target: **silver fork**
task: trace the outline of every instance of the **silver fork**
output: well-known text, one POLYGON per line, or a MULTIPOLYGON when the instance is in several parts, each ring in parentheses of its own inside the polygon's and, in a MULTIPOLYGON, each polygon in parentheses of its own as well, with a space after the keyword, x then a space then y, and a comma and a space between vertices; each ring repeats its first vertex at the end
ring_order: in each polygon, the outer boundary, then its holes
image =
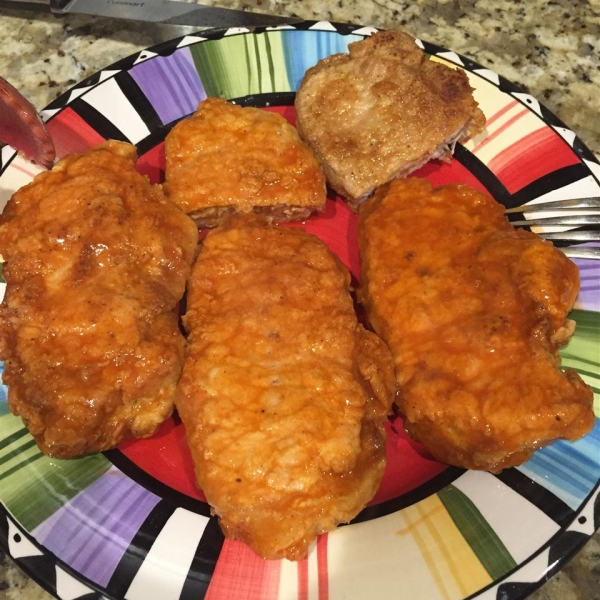
MULTIPOLYGON (((529 214, 530 213, 545 212, 554 213, 550 216, 539 216, 534 215, 530 218, 511 221, 512 226, 519 227, 583 227, 585 229, 572 229, 548 232, 543 231, 538 234, 545 239, 555 242, 600 242, 600 197, 590 197, 586 198, 552 201, 533 204, 528 204, 506 209, 505 213, 509 215, 517 213, 529 214), (574 211, 585 211, 586 214, 578 214, 574 211)), ((559 247, 561 251, 571 258, 581 258, 600 259, 600 247, 575 246, 559 247)))

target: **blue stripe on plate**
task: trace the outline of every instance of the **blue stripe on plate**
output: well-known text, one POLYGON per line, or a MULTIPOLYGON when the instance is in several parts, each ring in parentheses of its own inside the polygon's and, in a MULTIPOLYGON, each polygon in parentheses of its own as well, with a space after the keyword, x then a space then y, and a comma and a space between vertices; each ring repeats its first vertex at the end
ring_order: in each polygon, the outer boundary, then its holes
MULTIPOLYGON (((7 415, 9 411, 7 401, 7 396, 8 388, 4 384, 0 383, 0 416, 7 415)), ((0 382, 4 369, 4 365, 2 361, 0 361, 0 382)))
POLYGON ((540 450, 527 463, 517 468, 522 472, 541 485, 552 492, 574 510, 578 508, 592 490, 595 484, 600 478, 600 419, 596 419, 595 426, 587 436, 575 442, 560 441, 540 450))
POLYGON ((292 90, 296 90, 307 69, 314 66, 318 61, 332 54, 347 52, 347 47, 349 43, 362 40, 364 36, 350 35, 345 36, 337 35, 331 35, 331 32, 301 31, 284 31, 282 37, 287 74, 292 90))

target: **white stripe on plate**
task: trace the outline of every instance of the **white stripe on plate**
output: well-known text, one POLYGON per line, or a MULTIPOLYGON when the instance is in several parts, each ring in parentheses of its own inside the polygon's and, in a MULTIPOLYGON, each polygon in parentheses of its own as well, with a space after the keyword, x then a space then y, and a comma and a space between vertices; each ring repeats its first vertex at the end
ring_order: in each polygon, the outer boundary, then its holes
POLYGON ((163 600, 177 600, 180 595, 198 545, 209 519, 182 508, 177 508, 157 537, 141 567, 132 582, 125 596, 126 600, 147 600, 151 598, 159 598, 163 600))
POLYGON ((484 78, 498 86, 499 86, 499 75, 496 73, 488 69, 475 69, 474 72, 484 78))
POLYGON ((77 88, 73 90, 72 90, 67 101, 67 105, 73 101, 81 96, 94 87, 92 86, 86 86, 84 87, 77 88))
POLYGON ((520 569, 513 573, 505 579, 478 595, 474 597, 478 600, 497 600, 498 596, 497 593, 500 586, 510 582, 521 583, 534 583, 540 581, 547 571, 549 567, 548 563, 549 559, 549 549, 547 548, 539 555, 520 569))
POLYGON ((178 43, 177 48, 181 48, 187 46, 206 40, 206 38, 197 36, 189 35, 191 36, 186 36, 178 43))
POLYGON ((328 546, 329 597, 333 599, 352 598, 387 600, 422 598, 429 600, 441 599, 442 595, 431 574, 431 570, 418 545, 412 535, 403 535, 399 533, 411 529, 400 511, 383 517, 366 522, 339 528, 329 533, 328 546))
POLYGON ((559 200, 583 198, 592 196, 596 196, 600 194, 600 186, 591 174, 575 182, 555 189, 538 197, 531 201, 531 204, 542 202, 546 202, 559 200))
POLYGON ((572 147, 574 146, 574 142, 577 135, 571 130, 563 127, 556 126, 552 126, 554 130, 558 132, 565 141, 572 147))
POLYGON ((281 562, 279 585, 279 589, 277 597, 278 600, 296 600, 298 596, 298 563, 283 559, 281 562))
POLYGON ((327 21, 320 21, 309 27, 310 30, 329 31, 337 32, 337 31, 334 25, 327 21))
POLYGON ((440 52, 436 53, 436 57, 437 56, 457 64, 464 66, 464 64, 461 58, 454 52, 450 51, 446 51, 444 52, 440 52))
POLYGON ((592 172, 594 175, 596 179, 600 180, 600 164, 591 161, 587 159, 583 159, 583 161, 586 165, 592 172))
POLYGON ((353 35, 359 35, 370 36, 378 31, 376 28, 370 26, 366 26, 355 30, 353 31, 353 35))
POLYGON ((570 531, 576 531, 592 537, 595 532, 595 507, 596 501, 600 496, 600 489, 599 487, 587 501, 583 509, 579 514, 578 518, 573 521, 567 530, 570 531))
POLYGON ((317 555, 317 547, 316 542, 313 542, 309 548, 308 557, 308 600, 319 600, 319 591, 318 589, 319 577, 317 555))
POLYGON ((541 108, 539 103, 534 97, 529 94, 523 93, 515 92, 511 94, 511 95, 518 99, 531 109, 541 117, 542 115, 541 108))
POLYGON ((103 82, 108 79, 121 72, 120 70, 105 70, 100 73, 99 78, 99 83, 103 82))
POLYGON ((8 528, 8 547, 9 555, 14 559, 37 556, 41 556, 44 554, 35 545, 26 538, 12 521, 7 518, 8 528))
POLYGON ((244 27, 230 27, 232 28, 228 28, 224 35, 225 36, 235 35, 245 33, 249 33, 249 29, 248 29, 244 27))
POLYGON ((538 549, 560 529, 559 525, 539 509, 490 473, 478 471, 468 471, 455 480, 452 484, 466 495, 475 505, 506 547, 508 551, 519 564, 538 549))
POLYGON ((136 144, 150 134, 148 128, 140 116, 124 94, 115 79, 111 78, 96 87, 87 93, 83 99, 110 121, 128 138, 131 143, 136 144))
POLYGON ((85 596, 94 592, 95 591, 78 580, 58 566, 56 566, 56 595, 62 600, 75 600, 80 597, 85 596))

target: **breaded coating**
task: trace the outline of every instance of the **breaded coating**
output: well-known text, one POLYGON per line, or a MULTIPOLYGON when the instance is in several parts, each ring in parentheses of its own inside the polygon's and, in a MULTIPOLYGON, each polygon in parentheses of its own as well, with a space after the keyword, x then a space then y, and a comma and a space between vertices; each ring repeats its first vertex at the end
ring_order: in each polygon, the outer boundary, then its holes
POLYGON ((191 117, 178 123, 166 137, 165 146, 166 159, 165 192, 169 198, 203 227, 214 227, 235 213, 261 213, 268 221, 275 222, 306 219, 312 212, 324 209, 326 198, 325 177, 313 153, 300 138, 295 128, 280 115, 252 107, 242 107, 217 98, 207 98, 191 117))
POLYGON ((336 54, 323 59, 306 72, 296 95, 297 126, 301 136, 314 151, 325 172, 328 182, 354 209, 379 186, 394 178, 404 177, 433 158, 449 159, 458 140, 482 131, 486 119, 472 96, 472 90, 465 72, 428 60, 410 35, 397 31, 385 31, 349 45, 349 54, 336 54))
POLYGON ((513 229, 504 215, 504 207, 487 196, 462 184, 433 189, 425 180, 411 179, 392 182, 361 207, 359 218, 359 242, 362 265, 360 296, 374 328, 388 344, 394 357, 399 389, 398 404, 406 430, 440 461, 467 468, 498 471, 527 461, 535 450, 561 438, 575 441, 593 427, 592 392, 574 370, 561 371, 558 350, 571 336, 575 324, 566 318, 579 290, 578 268, 558 250, 531 232, 513 229))
POLYGON ((153 186, 135 171, 136 147, 120 142, 107 142, 82 155, 73 154, 61 160, 52 171, 43 173, 13 195, 0 219, 0 250, 6 262, 3 274, 8 287, 0 310, 0 358, 5 361, 4 382, 9 386, 8 401, 11 412, 20 415, 43 453, 60 458, 68 458, 115 447, 124 437, 149 437, 172 412, 177 381, 182 368, 184 339, 178 328, 178 319, 173 309, 183 295, 198 237, 193 221, 163 197, 160 186, 153 186))
POLYGON ((385 467, 385 421, 396 391, 391 353, 377 336, 358 325, 349 291, 349 274, 321 241, 299 229, 263 225, 243 219, 209 233, 192 272, 184 324, 189 333, 185 364, 175 403, 186 429, 189 447, 195 463, 197 482, 217 514, 226 537, 245 541, 261 558, 300 560, 316 536, 354 518, 376 492, 385 467))

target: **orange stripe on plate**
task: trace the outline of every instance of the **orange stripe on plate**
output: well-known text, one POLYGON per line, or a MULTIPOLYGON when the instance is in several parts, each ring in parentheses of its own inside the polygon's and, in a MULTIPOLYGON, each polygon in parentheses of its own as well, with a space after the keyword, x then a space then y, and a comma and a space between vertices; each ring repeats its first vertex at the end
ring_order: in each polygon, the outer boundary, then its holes
MULTIPOLYGON (((424 538, 416 523, 411 523, 412 536, 419 548, 428 567, 436 586, 444 600, 451 600, 451 597, 448 592, 446 586, 445 578, 442 573, 440 568, 439 561, 434 558, 434 553, 424 538)), ((421 523, 423 519, 419 519, 418 522, 421 523)))
MULTIPOLYGON (((430 536, 435 542, 439 552, 452 575, 460 591, 461 596, 465 597, 469 595, 469 590, 464 582, 460 567, 456 562, 456 554, 453 554, 447 546, 447 540, 440 534, 439 523, 440 519, 436 519, 436 524, 430 519, 425 518, 424 523, 430 536)), ((423 513, 423 507, 417 505, 417 510, 425 517, 423 513)))
POLYGON ((324 534, 317 537, 317 552, 318 576, 318 600, 329 600, 328 561, 328 534, 324 534))
POLYGON ((15 169, 23 173, 32 178, 34 178, 36 174, 30 171, 19 165, 14 160, 10 165, 10 167, 15 169))
POLYGON ((524 109, 518 113, 501 126, 491 134, 486 137, 483 141, 478 144, 473 148, 472 153, 475 154, 489 143, 514 124, 518 120, 530 112, 526 109, 524 109))
POLYGON ((308 558, 305 558, 297 563, 298 575, 298 600, 308 600, 309 595, 308 592, 308 558))
POLYGON ((48 121, 47 125, 47 129, 54 141, 57 157, 61 158, 69 154, 76 152, 83 152, 92 147, 105 141, 105 138, 92 128, 90 124, 88 123, 71 108, 67 107, 59 112, 56 116, 48 121))
POLYGON ((419 510, 420 517, 415 519, 413 515, 409 513, 403 515, 409 523, 409 526, 399 531, 398 535, 403 536, 401 535, 409 534, 413 535, 418 528, 423 526, 425 522, 435 517, 439 513, 443 512, 446 508, 440 504, 439 506, 430 509, 423 515, 419 510))
POLYGON ((556 170, 579 163, 579 158, 567 143, 554 131, 549 127, 545 127, 525 135, 515 143, 501 151, 486 165, 498 178, 510 193, 514 193, 534 181, 556 170))
POLYGON ((486 122, 486 126, 489 126, 516 105, 518 104, 518 100, 513 100, 501 109, 495 113, 489 118, 488 118, 486 122))
POLYGON ((266 561, 259 557, 243 542, 226 539, 221 550, 205 599, 210 600, 233 600, 239 598, 259 598, 263 600, 277 600, 281 567, 281 561, 266 561))
POLYGON ((400 535, 410 534, 417 545, 428 568, 441 597, 447 600, 467 596, 490 583, 491 579, 453 521, 445 508, 437 496, 432 496, 419 503, 403 510, 401 514, 408 527, 399 532, 400 535))

